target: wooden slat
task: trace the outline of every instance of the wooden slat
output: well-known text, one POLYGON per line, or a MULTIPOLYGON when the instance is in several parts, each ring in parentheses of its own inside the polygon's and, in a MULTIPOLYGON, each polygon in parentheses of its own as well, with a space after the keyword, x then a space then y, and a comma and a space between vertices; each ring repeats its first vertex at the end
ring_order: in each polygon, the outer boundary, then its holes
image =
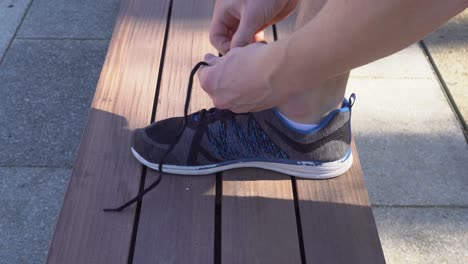
POLYGON ((377 230, 369 200, 357 151, 353 141, 354 164, 348 172, 341 176, 330 180, 318 181, 297 179, 297 188, 306 260, 313 263, 343 263, 356 264, 369 263, 376 264, 385 262, 377 230))
POLYGON ((132 131, 149 123, 152 108, 169 0, 161 0, 156 3, 144 0, 123 0, 115 29, 94 98, 86 127, 81 142, 77 159, 73 171, 48 256, 48 263, 70 264, 75 263, 127 263, 128 258, 135 212, 134 207, 128 209, 121 213, 104 213, 101 208, 114 206, 134 196, 138 190, 142 167, 132 156, 130 151, 132 131))
MULTIPOLYGON (((300 263, 300 253, 296 222, 291 177, 273 172, 256 169, 248 168, 223 172, 222 176, 223 182, 222 215, 222 263, 300 263)), ((269 43, 274 41, 271 27, 265 30, 265 38, 269 43)))
MULTIPOLYGON (((297 179, 297 188, 299 209, 302 226, 302 234, 304 245, 305 256, 307 263, 337 263, 358 264, 369 263, 376 264, 385 262, 364 179, 354 139, 352 145, 354 160, 352 168, 342 176, 329 180, 315 180, 297 179)), ((278 39, 288 37, 293 31, 295 13, 290 18, 278 24, 278 39)))
MULTIPOLYGON (((215 175, 201 176, 178 176, 166 174, 158 187, 147 195, 143 200, 135 250, 134 263, 212 263, 214 258, 215 185, 215 175)), ((214 0, 174 0, 170 25, 170 30, 156 115, 157 120, 183 115, 183 108, 189 75, 192 68, 198 61, 203 60, 203 55, 208 52, 216 53, 209 43, 208 31, 214 0)), ((191 103, 191 111, 195 111, 212 106, 211 99, 206 95, 195 80, 191 103)), ((148 171, 147 182, 153 181, 156 176, 155 171, 148 171)))
POLYGON ((301 263, 299 243, 292 190, 291 177, 264 170, 246 168, 223 172, 222 224, 222 263, 241 263, 245 264, 254 263, 292 263, 301 263))

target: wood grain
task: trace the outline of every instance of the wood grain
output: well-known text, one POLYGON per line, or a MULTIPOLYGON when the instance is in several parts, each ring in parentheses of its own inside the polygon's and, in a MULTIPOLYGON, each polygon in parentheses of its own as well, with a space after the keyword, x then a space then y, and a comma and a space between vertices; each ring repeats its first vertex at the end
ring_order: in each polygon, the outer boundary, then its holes
MULTIPOLYGON (((350 170, 343 175, 330 180, 318 180, 297 179, 296 184, 297 188, 299 209, 302 226, 302 234, 304 245, 305 258, 307 263, 325 263, 370 264, 385 263, 384 257, 371 207, 356 147, 353 139, 352 147, 354 162, 350 170)), ((294 14, 287 19, 277 25, 279 39, 288 37, 292 34, 297 14, 294 14)))
POLYGON ((227 171, 223 173, 222 223, 222 263, 240 263, 244 264, 255 263, 300 263, 300 252, 291 181, 291 177, 277 173, 258 169, 245 168, 236 170, 227 171))
POLYGON ((122 2, 116 25, 97 88, 70 181, 48 256, 48 263, 68 264, 77 263, 127 263, 129 252, 135 211, 133 206, 121 213, 103 213, 102 208, 115 206, 135 195, 138 190, 142 167, 132 156, 130 151, 132 131, 149 123, 152 108, 166 19, 169 1, 161 0, 157 4, 144 0, 124 0, 122 2))
MULTIPOLYGON (((143 201, 135 249, 134 263, 212 263, 214 258, 215 183, 215 175, 199 176, 179 176, 165 174, 161 183, 157 188, 147 195, 143 201)), ((192 68, 208 52, 216 53, 209 43, 208 31, 214 0, 174 0, 173 5, 169 36, 156 115, 157 120, 183 115, 183 109, 189 75, 192 68)), ((190 109, 193 111, 212 106, 211 100, 202 90, 195 80, 190 109)), ((149 171, 147 175, 147 182, 151 182, 156 176, 155 171, 149 171)))

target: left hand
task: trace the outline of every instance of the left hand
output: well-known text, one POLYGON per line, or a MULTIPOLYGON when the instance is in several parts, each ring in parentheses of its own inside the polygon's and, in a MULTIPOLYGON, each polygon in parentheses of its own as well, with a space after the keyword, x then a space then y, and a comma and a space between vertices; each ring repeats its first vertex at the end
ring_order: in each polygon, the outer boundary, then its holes
POLYGON ((288 16, 295 9, 300 0, 216 0, 213 15, 213 17, 210 28, 210 40, 214 47, 218 49, 222 54, 226 54, 230 49, 245 46, 254 42, 258 42, 262 40, 263 30, 268 26, 274 24, 288 16))
POLYGON ((244 47, 231 49, 224 57, 217 57, 212 54, 205 55, 205 61, 210 65, 200 68, 198 75, 202 88, 210 95, 216 108, 227 109, 237 113, 261 111, 278 105, 281 100, 284 96, 281 91, 274 91, 268 84, 268 75, 270 71, 270 66, 273 62, 265 54, 265 50, 268 45, 263 43, 255 43, 244 47))

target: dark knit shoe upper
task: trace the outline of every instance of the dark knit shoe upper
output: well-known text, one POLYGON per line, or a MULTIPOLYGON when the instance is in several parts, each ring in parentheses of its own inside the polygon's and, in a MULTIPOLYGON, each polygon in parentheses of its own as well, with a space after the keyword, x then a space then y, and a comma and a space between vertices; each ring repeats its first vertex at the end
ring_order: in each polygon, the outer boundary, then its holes
POLYGON ((212 164, 247 161, 291 162, 298 161, 328 162, 341 159, 350 151, 351 137, 351 106, 348 101, 344 100, 342 108, 333 111, 312 131, 305 133, 290 127, 274 109, 253 113, 236 114, 227 110, 212 109, 202 111, 189 115, 187 126, 180 138, 179 142, 175 142, 177 133, 182 129, 184 117, 171 118, 156 122, 145 128, 135 131, 133 148, 145 159, 153 163, 158 163, 162 156, 171 144, 175 143, 174 148, 165 160, 165 164, 184 166, 196 166, 212 164))

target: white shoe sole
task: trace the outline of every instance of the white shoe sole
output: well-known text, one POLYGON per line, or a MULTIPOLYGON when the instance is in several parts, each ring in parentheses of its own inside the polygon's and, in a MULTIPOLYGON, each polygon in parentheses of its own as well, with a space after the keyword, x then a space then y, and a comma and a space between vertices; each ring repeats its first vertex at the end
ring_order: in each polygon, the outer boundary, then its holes
MULTIPOLYGON (((295 164, 290 164, 269 162, 253 161, 232 163, 224 165, 215 164, 199 166, 185 166, 169 165, 163 164, 162 168, 164 172, 172 174, 189 175, 201 175, 212 174, 223 171, 232 169, 249 167, 254 168, 259 168, 278 172, 297 177, 313 179, 327 179, 339 176, 346 172, 352 165, 353 161, 352 152, 341 160, 319 164, 315 164, 312 162, 304 161, 300 161, 295 164)), ((152 169, 157 170, 159 169, 159 164, 148 162, 132 148, 132 153, 139 162, 152 169)))

